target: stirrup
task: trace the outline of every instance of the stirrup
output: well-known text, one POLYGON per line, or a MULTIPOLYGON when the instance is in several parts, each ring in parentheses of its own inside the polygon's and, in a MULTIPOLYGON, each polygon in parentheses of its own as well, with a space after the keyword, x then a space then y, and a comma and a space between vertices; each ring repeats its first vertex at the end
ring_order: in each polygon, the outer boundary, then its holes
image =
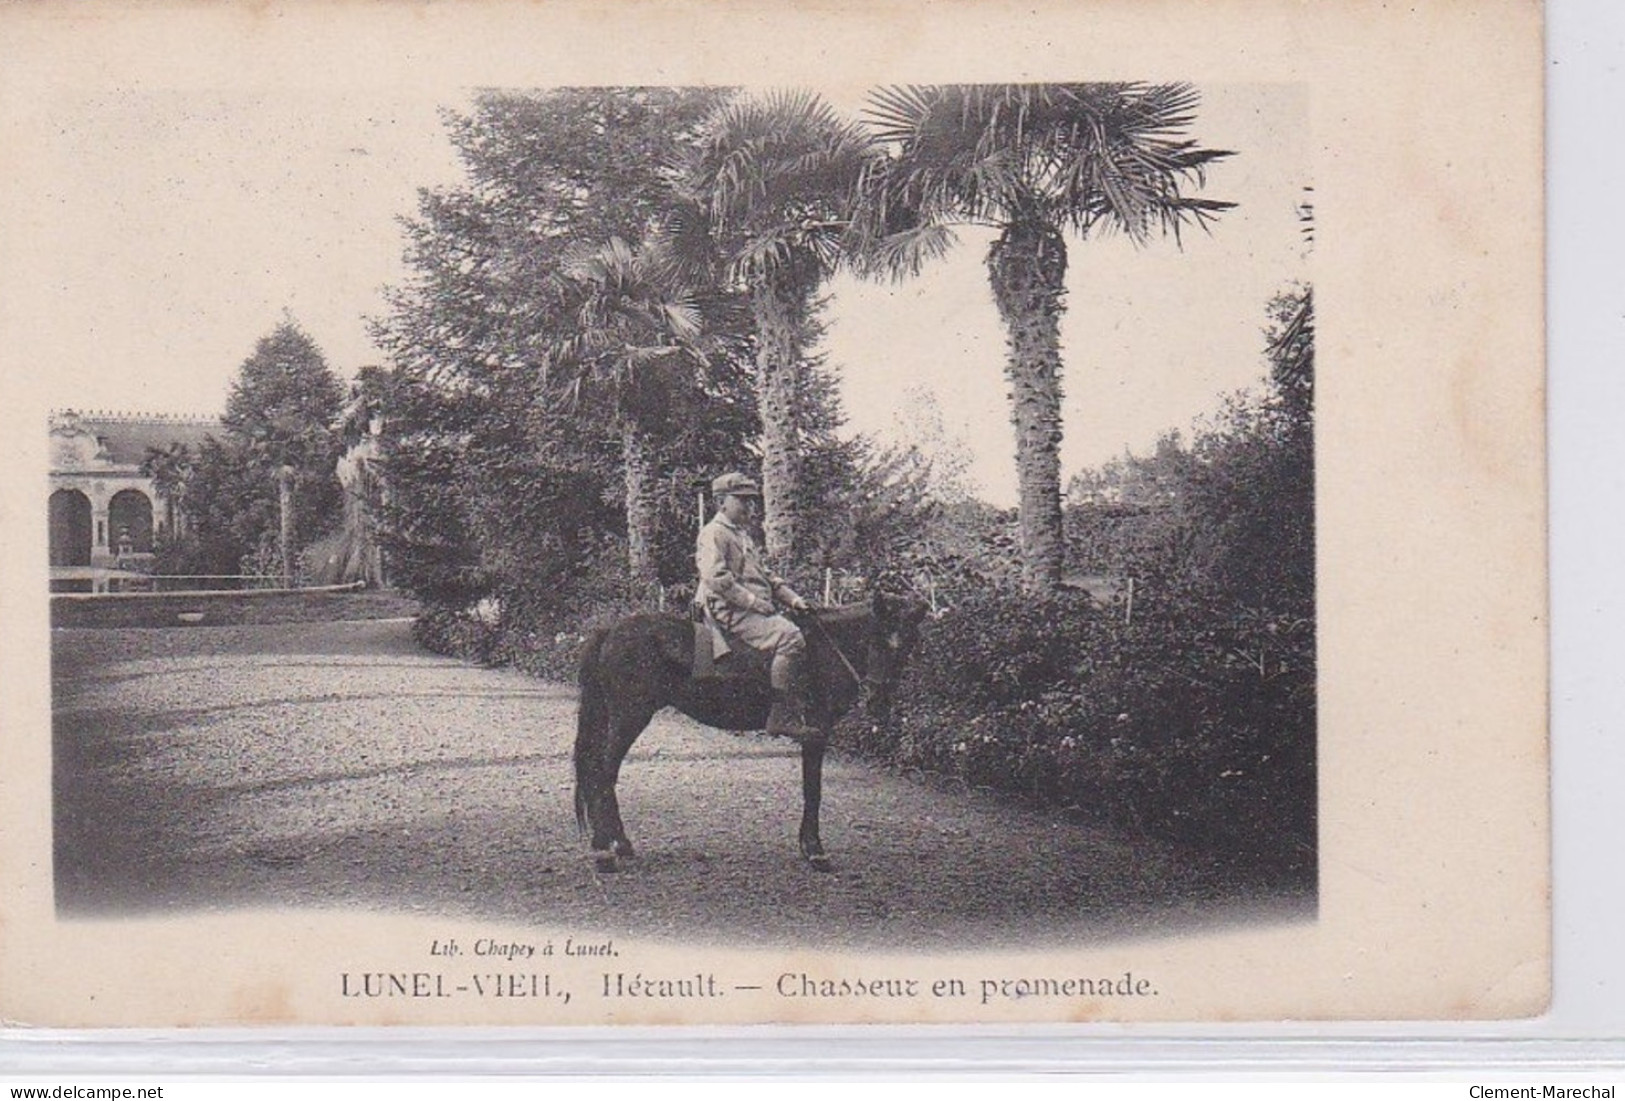
POLYGON ((790 737, 798 740, 816 736, 821 732, 806 721, 804 708, 796 705, 783 698, 774 700, 766 726, 766 731, 769 735, 790 737))

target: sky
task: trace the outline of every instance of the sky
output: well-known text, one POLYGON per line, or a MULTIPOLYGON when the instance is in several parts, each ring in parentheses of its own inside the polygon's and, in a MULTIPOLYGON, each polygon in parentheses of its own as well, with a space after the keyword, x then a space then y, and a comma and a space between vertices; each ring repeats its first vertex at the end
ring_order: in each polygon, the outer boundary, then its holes
MULTIPOLYGON (((419 189, 455 186, 462 178, 440 112, 466 108, 470 97, 396 89, 379 96, 347 91, 216 92, 112 89, 64 94, 19 186, 31 217, 18 233, 36 268, 21 342, 49 408, 218 415, 242 360, 288 313, 310 334, 341 378, 381 359, 369 340, 366 318, 383 313, 382 288, 405 280, 399 219, 415 212, 419 189)), ((1268 299, 1308 272, 1296 211, 1308 179, 1308 105, 1301 88, 1288 85, 1205 86, 1194 136, 1237 155, 1211 169, 1204 195, 1239 203, 1212 229, 1135 248, 1123 237, 1070 242, 1067 309, 1062 329, 1065 396, 1063 478, 1131 450, 1144 453, 1159 436, 1217 408, 1225 395, 1263 380, 1262 333, 1268 299)), ((841 378, 849 429, 895 442, 917 437, 920 424, 940 416, 945 438, 970 458, 969 480, 984 498, 1002 505, 1015 501, 1014 451, 1003 378, 1003 338, 982 265, 990 233, 970 227, 947 258, 905 284, 862 284, 842 275, 832 281, 825 352, 841 378)), ((845 110, 859 104, 831 96, 845 110)))

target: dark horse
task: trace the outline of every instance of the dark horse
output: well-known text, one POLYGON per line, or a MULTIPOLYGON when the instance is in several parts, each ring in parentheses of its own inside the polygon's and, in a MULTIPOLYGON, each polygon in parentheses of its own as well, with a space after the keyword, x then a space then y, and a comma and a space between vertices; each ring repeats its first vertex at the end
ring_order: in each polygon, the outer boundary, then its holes
MULTIPOLYGON (((576 817, 583 831, 590 832, 593 857, 599 870, 615 871, 618 858, 633 855, 614 790, 626 753, 659 710, 668 705, 709 726, 732 730, 763 730, 772 701, 765 666, 748 654, 726 657, 718 670, 738 662, 743 666, 718 677, 693 677, 694 626, 676 615, 639 614, 592 632, 585 641, 580 668, 580 699, 574 752, 576 817)), ((819 834, 822 769, 830 727, 861 698, 872 717, 885 721, 893 692, 927 609, 912 598, 878 595, 868 602, 810 612, 798 617, 808 643, 809 722, 820 734, 801 743, 804 809, 799 834, 801 852, 816 870, 830 870, 819 834)))

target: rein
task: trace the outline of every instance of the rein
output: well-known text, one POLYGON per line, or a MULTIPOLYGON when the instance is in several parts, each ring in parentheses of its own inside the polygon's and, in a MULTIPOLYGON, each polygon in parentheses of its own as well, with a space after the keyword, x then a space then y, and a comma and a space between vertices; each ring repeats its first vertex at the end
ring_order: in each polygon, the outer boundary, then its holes
POLYGON ((881 683, 859 674, 853 664, 814 611, 809 617, 825 641, 830 645, 846 670, 860 689, 871 691, 881 683))

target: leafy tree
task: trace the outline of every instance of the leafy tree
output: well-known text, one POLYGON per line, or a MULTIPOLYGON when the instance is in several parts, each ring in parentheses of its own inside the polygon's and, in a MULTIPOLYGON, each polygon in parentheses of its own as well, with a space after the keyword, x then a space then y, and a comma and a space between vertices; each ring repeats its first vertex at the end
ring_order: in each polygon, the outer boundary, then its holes
POLYGON ((1312 287, 1303 286, 1278 296, 1270 305, 1270 326, 1267 332, 1267 352, 1271 365, 1271 380, 1282 404, 1282 412, 1292 426, 1307 430, 1312 423, 1315 331, 1312 287))
POLYGON ((1187 196, 1182 190, 1189 183, 1201 184, 1205 167, 1228 153, 1201 148, 1183 136, 1195 118, 1198 95, 1188 84, 1033 84, 900 87, 873 92, 869 112, 877 134, 895 153, 870 182, 865 230, 871 267, 900 276, 943 254, 952 243, 951 224, 985 225, 999 231, 986 258, 992 294, 1007 332, 1007 374, 1016 436, 1024 581, 1031 592, 1051 593, 1059 583, 1063 560, 1059 451, 1062 436, 1059 325, 1064 306, 1068 232, 1080 238, 1116 230, 1141 243, 1159 231, 1178 235, 1185 224, 1204 225, 1232 204, 1187 196))
POLYGON ((1229 615, 1239 608, 1292 620, 1311 620, 1314 614, 1313 301, 1307 286, 1282 294, 1269 304, 1265 346, 1271 377, 1264 393, 1234 395, 1215 419, 1199 428, 1188 446, 1176 432, 1165 435, 1150 455, 1113 461, 1099 471, 1079 474, 1070 485, 1069 533, 1075 559, 1094 570, 1128 574, 1184 589, 1192 600, 1209 603, 1217 615, 1229 615))
POLYGON ((158 554, 160 572, 225 577, 245 572, 245 561, 274 547, 279 524, 275 482, 266 493, 267 476, 261 461, 245 444, 229 439, 223 440, 210 436, 201 443, 186 476, 182 499, 187 520, 185 536, 169 538, 158 554))
POLYGON ((761 475, 764 499, 766 551, 771 558, 787 564, 797 556, 804 409, 801 402, 808 351, 803 338, 823 281, 843 259, 853 206, 876 147, 860 126, 842 119, 824 100, 808 92, 785 92, 725 104, 717 110, 686 159, 682 185, 704 226, 708 242, 718 250, 728 283, 744 289, 749 299, 756 342, 756 388, 761 420, 761 475))
POLYGON ((658 455, 633 447, 636 517, 616 516, 602 502, 627 503, 623 422, 606 409, 648 410, 661 403, 638 389, 658 383, 668 372, 641 370, 648 351, 677 339, 640 326, 671 315, 655 307, 654 272, 644 271, 637 295, 623 276, 583 260, 618 237, 635 258, 674 206, 670 166, 715 106, 731 94, 725 89, 598 88, 481 96, 469 116, 448 115, 448 127, 470 177, 463 187, 421 196, 418 217, 404 224, 412 281, 391 292, 389 313, 374 324, 374 338, 392 364, 396 381, 386 426, 383 464, 394 502, 385 543, 405 585, 454 603, 467 595, 518 588, 556 596, 584 557, 602 557, 603 542, 633 531, 640 576, 649 575, 648 498, 655 496, 654 570, 665 575, 675 547, 685 543, 683 576, 692 572, 692 515, 685 506, 694 471, 715 466, 714 455, 738 455, 755 415, 741 375, 728 354, 707 355, 693 387, 669 412, 686 423, 663 438, 658 455), (559 500, 561 513, 532 527, 515 521, 516 505, 559 500), (618 359, 606 348, 618 338, 624 355, 618 359))
POLYGON ((332 448, 331 429, 344 404, 344 390, 313 340, 290 318, 257 342, 254 352, 242 365, 230 390, 222 422, 229 434, 262 447, 277 461, 295 464, 311 456, 322 457, 332 448))
POLYGON ((1149 454, 1112 460, 1097 471, 1079 472, 1068 487, 1067 529, 1071 559, 1084 573, 1155 578, 1206 585, 1211 570, 1201 563, 1197 543, 1211 544, 1192 517, 1194 487, 1204 476, 1199 459, 1178 430, 1162 433, 1149 454))
POLYGON ((902 570, 929 544, 932 526, 941 506, 932 494, 929 462, 915 446, 883 447, 862 437, 814 454, 806 481, 809 524, 808 558, 820 567, 851 571, 867 579, 902 570))
POLYGON ((493 579, 481 569, 475 514, 478 466, 470 460, 480 412, 474 399, 454 397, 405 372, 394 374, 387 392, 387 413, 380 439, 380 465, 387 490, 379 519, 378 539, 388 558, 392 580, 427 601, 463 607, 489 592, 493 579))
POLYGON ((946 505, 971 500, 977 496, 974 477, 971 472, 973 453, 964 438, 949 434, 938 399, 927 386, 910 386, 905 389, 903 406, 894 416, 894 432, 899 437, 910 441, 928 467, 930 490, 934 497, 946 505))
POLYGON ((375 338, 394 364, 430 378, 474 387, 501 385, 501 375, 534 376, 560 317, 555 280, 568 253, 618 237, 639 243, 673 206, 668 167, 705 117, 730 94, 726 89, 674 88, 568 88, 539 93, 489 93, 479 96, 470 114, 447 113, 446 126, 469 178, 465 186, 420 195, 418 217, 403 222, 412 281, 392 292, 390 313, 374 326, 375 338))
POLYGON ((1265 335, 1271 382, 1263 400, 1234 405, 1220 430, 1198 442, 1197 453, 1208 476, 1195 503, 1198 519, 1215 543, 1212 555, 1215 584, 1235 601, 1270 613, 1308 620, 1314 618, 1315 538, 1313 400, 1314 320, 1312 291, 1302 286, 1277 297, 1269 306, 1270 322, 1265 335))
POLYGON ((557 258, 568 246, 620 237, 636 242, 666 218, 673 204, 669 169, 712 111, 732 97, 732 90, 721 87, 591 87, 557 89, 544 92, 493 92, 480 95, 470 115, 447 114, 447 126, 471 179, 469 194, 480 201, 510 237, 509 260, 557 258))

